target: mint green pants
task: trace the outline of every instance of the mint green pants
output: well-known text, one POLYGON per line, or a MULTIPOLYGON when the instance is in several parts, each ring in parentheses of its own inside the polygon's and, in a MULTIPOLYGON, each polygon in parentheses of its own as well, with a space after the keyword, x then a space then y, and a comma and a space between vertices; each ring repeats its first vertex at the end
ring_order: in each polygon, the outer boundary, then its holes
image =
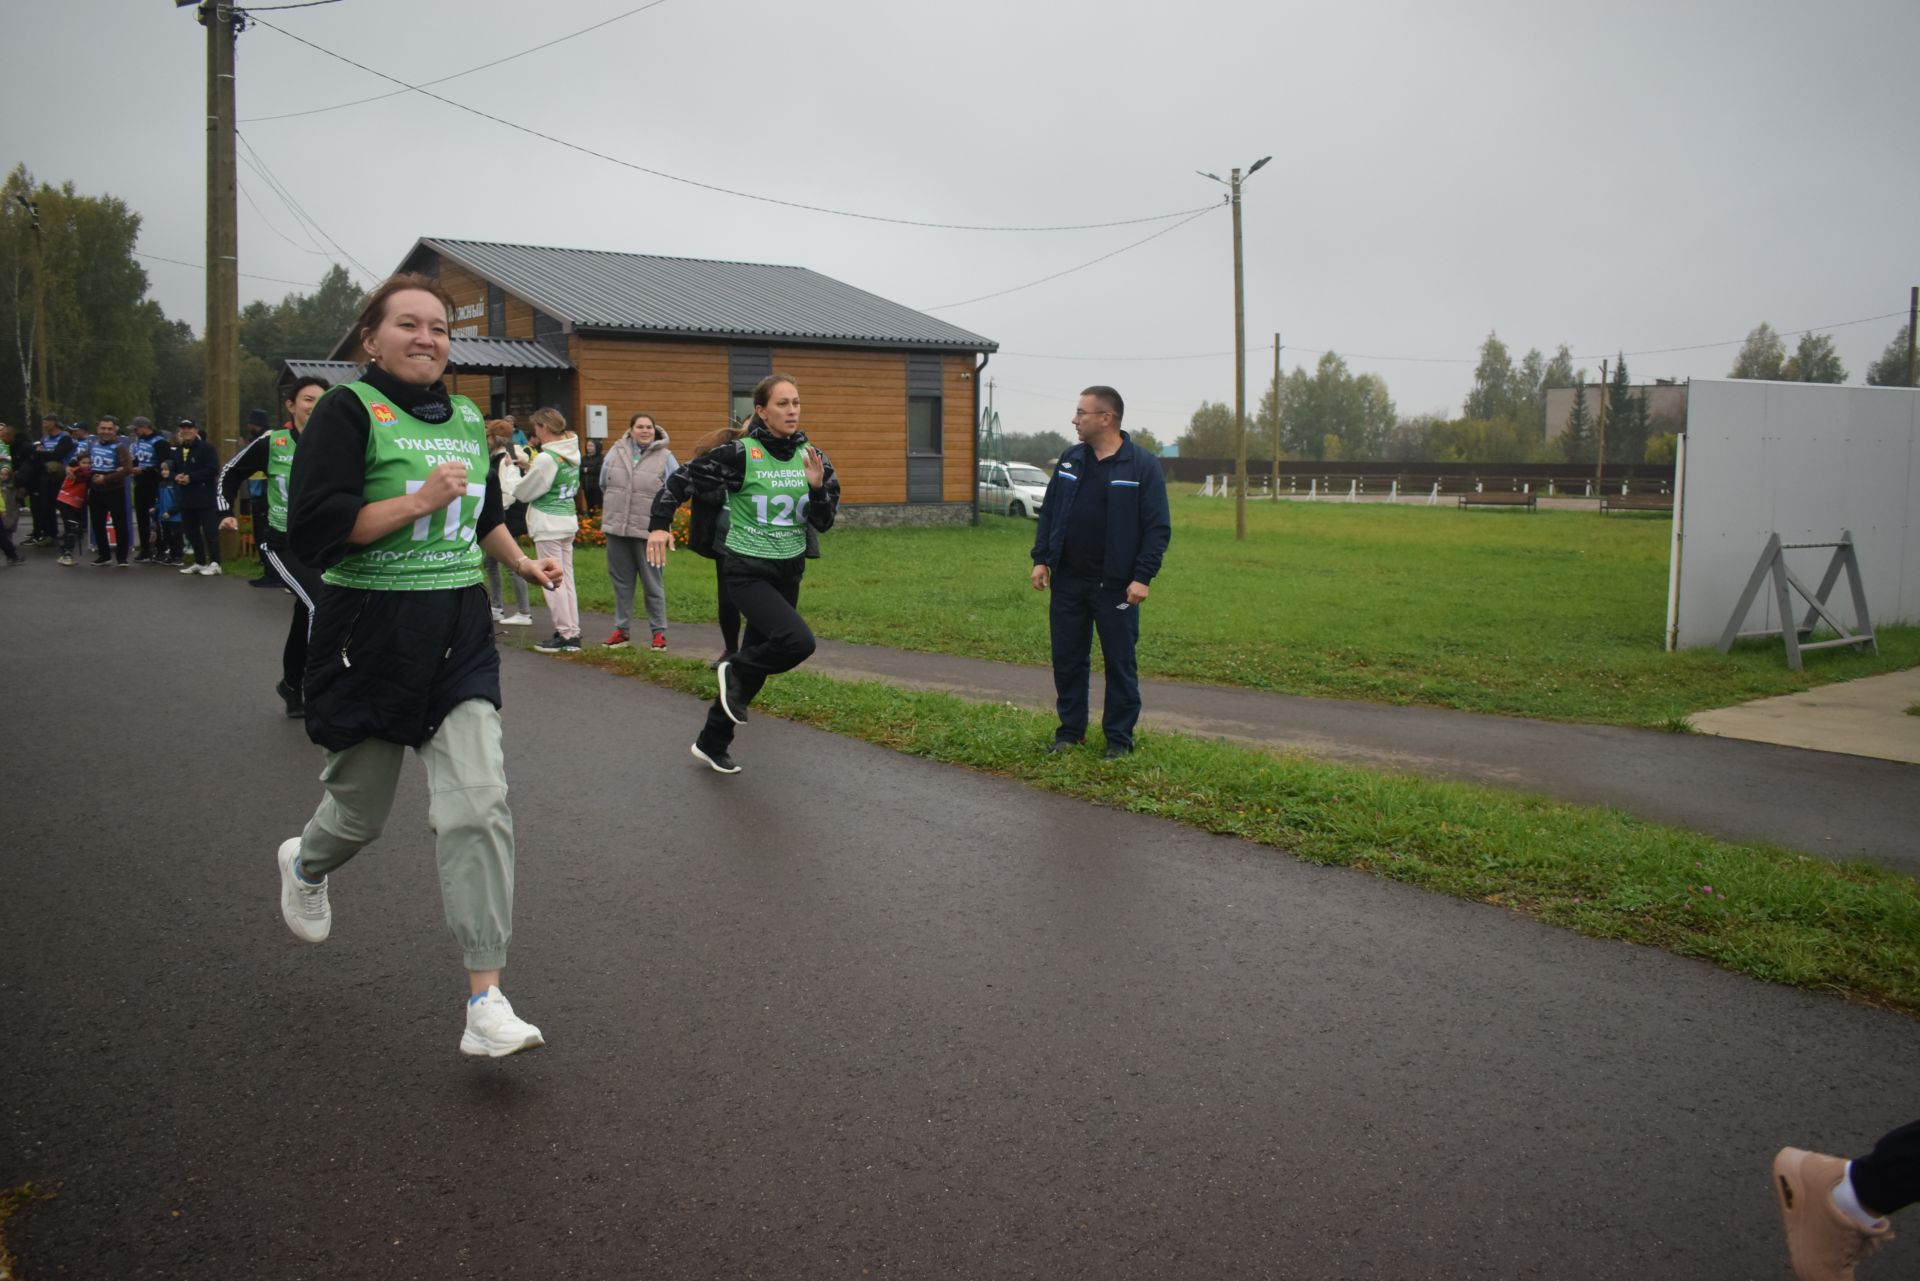
MULTIPOLYGON (((463 950, 467 970, 482 971, 504 969, 511 932, 515 849, 504 768, 499 711, 483 698, 460 703, 416 753, 425 768, 430 796, 427 822, 436 835, 436 854, 446 922, 463 950)), ((406 748, 386 740, 368 739, 342 752, 329 752, 321 778, 326 794, 301 836, 301 865, 310 877, 323 877, 343 866, 382 834, 394 797, 406 748)))

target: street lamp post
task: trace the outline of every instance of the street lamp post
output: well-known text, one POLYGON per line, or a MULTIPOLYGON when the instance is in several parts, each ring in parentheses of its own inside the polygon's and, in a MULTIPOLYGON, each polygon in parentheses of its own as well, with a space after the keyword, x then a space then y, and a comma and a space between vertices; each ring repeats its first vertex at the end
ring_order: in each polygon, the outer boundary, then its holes
MULTIPOLYGON (((1244 176, 1241 169, 1233 168, 1229 182, 1232 211, 1234 274, 1236 511, 1236 540, 1244 541, 1246 534, 1246 501, 1247 479, 1245 394, 1245 341, 1241 198, 1242 182, 1270 161, 1271 155, 1258 160, 1246 169, 1244 176)), ((1202 173, 1216 182, 1222 181, 1216 174, 1202 173)))
POLYGON ((44 292, 45 262, 42 226, 36 201, 21 193, 16 193, 15 200, 27 212, 35 243, 33 340, 35 370, 34 385, 24 409, 30 419, 47 412, 51 404, 47 379, 47 358, 44 319, 44 292))

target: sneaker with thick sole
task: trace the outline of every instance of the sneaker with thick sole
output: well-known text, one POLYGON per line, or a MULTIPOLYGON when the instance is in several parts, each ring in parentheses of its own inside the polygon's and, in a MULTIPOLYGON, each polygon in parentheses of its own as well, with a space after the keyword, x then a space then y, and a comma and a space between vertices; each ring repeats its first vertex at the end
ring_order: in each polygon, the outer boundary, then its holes
POLYGON ((69 554, 63 553, 58 560, 58 564, 62 566, 73 566, 75 563, 74 558, 69 554))
POLYGON ((667 646, 666 635, 664 631, 660 630, 653 631, 650 648, 654 650, 664 650, 667 646))
POLYGON ((517 1017, 508 1001, 495 985, 478 999, 468 1001, 466 1026, 460 1045, 460 1051, 468 1056, 498 1058, 545 1046, 545 1041, 539 1028, 517 1017))
POLYGON ((500 620, 503 626, 531 626, 533 621, 529 615, 521 612, 517 612, 504 617, 500 620))
POLYGON ((724 714, 736 725, 744 725, 748 719, 747 710, 734 677, 735 665, 732 659, 719 664, 716 670, 719 701, 724 714))
POLYGON ((1833 1203, 1832 1193, 1846 1173, 1847 1162, 1836 1157, 1788 1147, 1781 1149, 1773 1161, 1774 1190, 1779 1205, 1793 1269, 1800 1281, 1853 1281, 1855 1265, 1894 1235, 1886 1225, 1873 1232, 1861 1228, 1833 1203))
POLYGON ((691 754, 714 771, 724 774, 736 774, 741 772, 741 767, 731 759, 727 752, 723 750, 710 753, 702 748, 697 741, 691 747, 691 754))
POLYGON ((583 647, 580 636, 573 636, 560 638, 560 644, 559 653, 580 653, 583 647))
POLYGON ((283 842, 277 853, 281 882, 281 905, 283 917, 291 931, 302 941, 316 944, 325 940, 330 933, 331 917, 327 882, 325 878, 317 885, 308 884, 295 872, 295 864, 299 857, 301 838, 296 836, 283 842))
POLYGON ((555 633, 548 638, 537 643, 534 647, 538 652, 547 653, 557 653, 562 651, 566 639, 555 633))
POLYGON ((196 563, 194 564, 186 564, 178 571, 184 575, 200 573, 200 566, 196 563))
POLYGON ((207 564, 197 568, 197 572, 205 576, 220 576, 223 572, 220 561, 212 561, 207 564))
POLYGON ((609 636, 604 643, 604 647, 608 649, 621 649, 629 647, 631 638, 627 628, 616 628, 609 636))

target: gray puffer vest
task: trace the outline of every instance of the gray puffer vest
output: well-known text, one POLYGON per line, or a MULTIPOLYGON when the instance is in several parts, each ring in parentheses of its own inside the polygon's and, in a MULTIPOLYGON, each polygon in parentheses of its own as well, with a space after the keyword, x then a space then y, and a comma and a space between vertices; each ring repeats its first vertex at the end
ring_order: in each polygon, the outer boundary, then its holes
POLYGON ((664 429, 656 429, 655 438, 636 459, 631 445, 626 437, 606 447, 603 473, 602 532, 606 535, 645 539, 648 533, 650 505, 668 477, 679 465, 668 447, 668 436, 664 429))

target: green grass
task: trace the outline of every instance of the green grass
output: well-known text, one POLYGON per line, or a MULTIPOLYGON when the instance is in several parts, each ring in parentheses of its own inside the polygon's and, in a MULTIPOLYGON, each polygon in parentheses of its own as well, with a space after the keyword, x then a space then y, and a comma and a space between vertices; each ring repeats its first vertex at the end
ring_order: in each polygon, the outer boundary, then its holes
MULTIPOLYGON (((1614 811, 1578 807, 1465 784, 1424 781, 1162 733, 1143 735, 1135 755, 1107 764, 1094 748, 1052 757, 1038 752, 1054 728, 1048 715, 868 682, 849 683, 797 671, 771 680, 754 705, 764 712, 937 761, 1011 778, 1033 786, 1258 842, 1318 863, 1343 865, 1463 898, 1483 901, 1593 936, 1631 941, 1706 960, 1760 979, 1838 994, 1854 1000, 1920 1015, 1920 882, 1865 863, 1835 864, 1772 847, 1725 842, 1634 819, 1614 811)), ((574 659, 710 699, 714 680, 702 663, 647 653, 603 651, 574 659)))
MULTIPOLYGON (((1247 542, 1234 540, 1232 503, 1175 495, 1173 545, 1144 614, 1140 664, 1143 676, 1347 699, 1439 706, 1557 720, 1670 727, 1692 712, 1920 664, 1920 627, 1879 628, 1880 655, 1834 650, 1809 656, 1804 674, 1787 670, 1779 643, 1743 642, 1733 653, 1663 652, 1670 520, 1566 511, 1517 512, 1333 503, 1250 503, 1247 542)), ((989 517, 972 529, 835 529, 806 575, 805 612, 818 634, 839 640, 1047 665, 1046 601, 1026 584, 1034 523, 989 517)), ((694 622, 714 618, 711 562, 676 553, 667 572, 670 616, 694 622)), ((601 552, 582 549, 576 560, 583 604, 605 612, 613 606, 601 552)))

